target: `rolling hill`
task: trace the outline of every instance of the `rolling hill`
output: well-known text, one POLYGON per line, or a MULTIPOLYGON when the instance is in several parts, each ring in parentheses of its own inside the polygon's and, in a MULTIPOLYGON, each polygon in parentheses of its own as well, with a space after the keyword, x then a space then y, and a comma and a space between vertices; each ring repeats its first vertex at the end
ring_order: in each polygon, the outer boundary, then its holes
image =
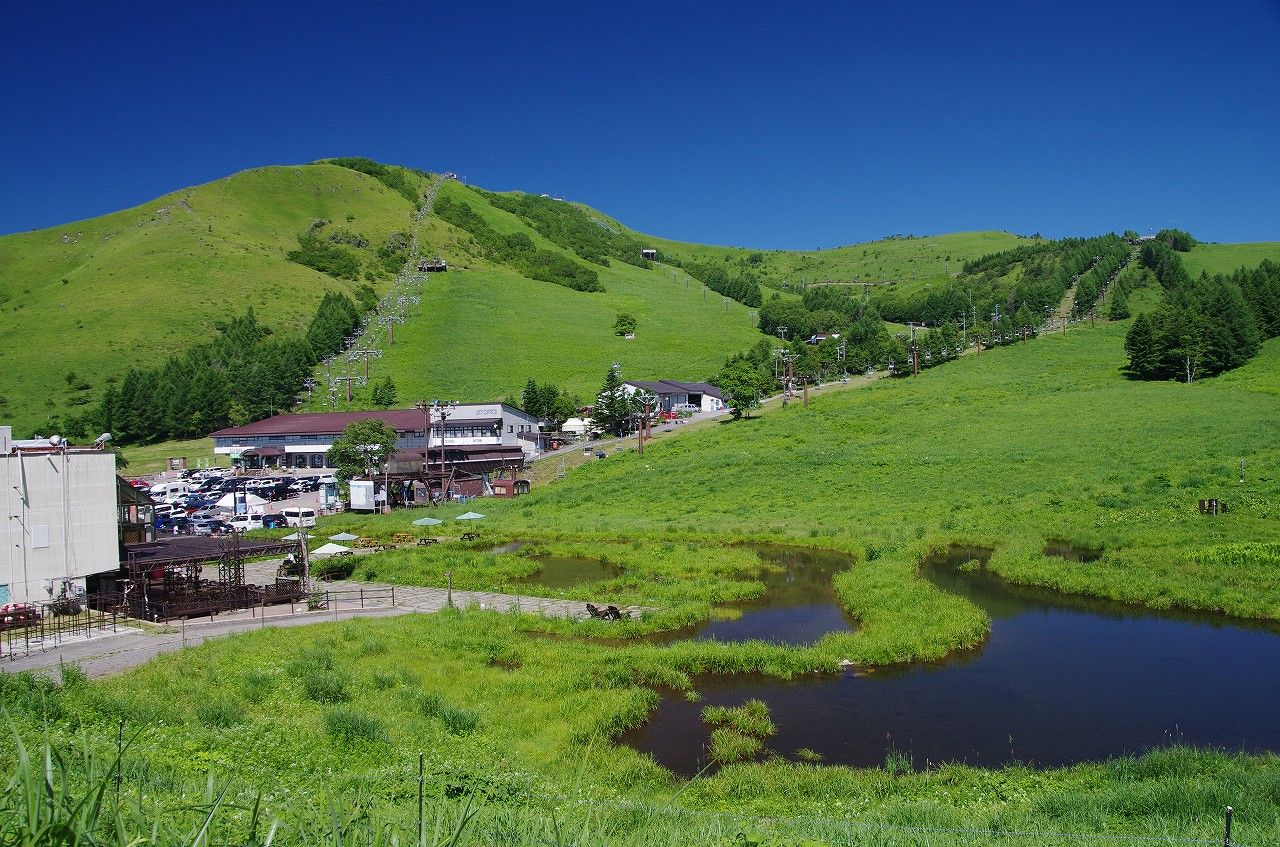
MULTIPOLYGON (((166 357, 215 338, 224 322, 252 307, 259 321, 278 334, 304 330, 324 294, 335 290, 357 299, 362 285, 381 295, 390 289, 393 262, 379 263, 377 249, 412 229, 416 195, 429 185, 431 174, 392 166, 390 181, 329 162, 258 168, 169 194, 131 209, 66 225, 0 237, 0 330, 7 367, 0 375, 0 417, 22 433, 54 429, 65 416, 81 415, 130 368, 158 366, 166 357), (352 279, 337 277, 289 259, 318 221, 328 241, 350 246, 364 261, 352 279)), ((610 363, 618 361, 628 376, 701 379, 712 375, 727 356, 758 340, 752 309, 708 291, 675 266, 585 262, 572 246, 542 234, 530 220, 498 206, 520 194, 495 195, 451 180, 440 185, 440 197, 468 207, 499 235, 526 237, 534 249, 596 272, 602 292, 580 292, 536 278, 483 247, 471 232, 431 214, 421 225, 422 255, 441 255, 458 271, 429 277, 420 303, 371 369, 395 380, 402 401, 430 396, 484 399, 511 396, 531 375, 589 399, 610 363), (612 324, 619 311, 634 314, 640 323, 634 341, 613 335, 612 324)), ((821 252, 766 251, 686 244, 646 236, 587 206, 567 203, 612 237, 653 245, 678 262, 719 262, 737 272, 749 268, 768 289, 800 273, 817 277, 917 276, 934 272, 937 259, 957 263, 1017 242, 1004 233, 971 233, 923 239, 897 239, 821 252)), ((353 405, 368 404, 368 387, 356 390, 353 405)))
MULTIPOLYGON (((305 331, 324 295, 336 291, 366 305, 390 292, 416 226, 422 256, 443 256, 452 270, 423 276, 412 284, 422 302, 410 308, 391 345, 377 338, 383 355, 371 363, 372 383, 390 376, 402 403, 437 397, 478 400, 513 396, 529 377, 559 385, 589 403, 610 364, 618 361, 627 377, 707 379, 727 357, 758 342, 757 313, 760 297, 724 296, 698 282, 713 277, 792 300, 805 284, 854 280, 877 283, 876 302, 897 302, 904 321, 920 296, 957 278, 965 261, 1041 241, 1004 232, 973 232, 919 237, 900 236, 822 251, 786 251, 692 244, 645 235, 588 206, 513 192, 497 194, 447 179, 439 184, 436 210, 415 225, 420 198, 436 178, 426 172, 353 159, 253 169, 167 195, 135 208, 66 225, 0 237, 0 331, 7 368, 0 372, 0 417, 22 433, 57 430, 70 416, 83 416, 131 367, 149 368, 218 336, 226 322, 252 308, 259 322, 280 338, 305 331), (633 341, 614 335, 613 320, 624 311, 639 321, 633 341), (660 250, 658 263, 638 259, 639 246, 660 250)), ((1280 256, 1280 244, 1198 245, 1186 258, 1190 272, 1226 270, 1280 256)), ((328 376, 364 370, 341 356, 314 372, 321 386, 328 376)), ((351 408, 370 405, 371 384, 355 388, 351 408)), ((310 409, 332 405, 323 389, 303 403, 310 409)), ((1013 286, 1023 273, 1016 263, 1006 279, 989 284, 1013 286)))
POLYGON ((57 413, 76 412, 95 401, 106 381, 137 365, 155 364, 168 355, 214 337, 218 323, 252 307, 269 326, 277 330, 304 328, 326 291, 352 292, 357 283, 336 278, 288 260, 287 251, 298 248, 297 235, 318 219, 334 220, 372 243, 383 243, 390 233, 408 228, 414 204, 372 177, 342 167, 318 164, 295 167, 268 167, 243 172, 201 186, 180 190, 129 210, 48 229, 0 237, 0 334, 6 366, 0 374, 0 417, 26 432, 57 413))

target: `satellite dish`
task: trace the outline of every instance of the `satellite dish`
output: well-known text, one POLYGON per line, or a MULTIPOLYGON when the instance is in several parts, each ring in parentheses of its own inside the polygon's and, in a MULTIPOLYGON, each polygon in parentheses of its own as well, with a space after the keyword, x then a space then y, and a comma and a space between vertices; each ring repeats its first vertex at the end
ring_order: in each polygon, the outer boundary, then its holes
POLYGON ((108 432, 104 432, 98 436, 95 440, 95 445, 101 446, 112 439, 112 434, 108 432))
POLYGON ((50 436, 48 440, 51 445, 56 446, 60 445, 63 441, 63 438, 60 436, 55 434, 50 436))

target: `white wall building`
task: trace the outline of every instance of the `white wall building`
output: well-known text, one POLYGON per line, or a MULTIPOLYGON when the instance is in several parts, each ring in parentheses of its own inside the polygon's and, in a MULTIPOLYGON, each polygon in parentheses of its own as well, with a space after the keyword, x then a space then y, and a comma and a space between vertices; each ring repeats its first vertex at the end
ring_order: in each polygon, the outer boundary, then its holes
POLYGON ((657 396, 660 404, 660 410, 666 412, 679 411, 717 412, 727 408, 719 389, 707 383, 669 380, 657 381, 630 381, 623 383, 624 390, 629 397, 639 390, 647 391, 657 396))
POLYGON ((115 455, 109 451, 68 447, 64 444, 49 446, 21 446, 12 441, 10 427, 0 427, 0 499, 3 503, 0 531, 4 551, 0 556, 0 601, 42 602, 61 591, 64 580, 83 590, 85 576, 113 571, 119 568, 119 539, 115 455))

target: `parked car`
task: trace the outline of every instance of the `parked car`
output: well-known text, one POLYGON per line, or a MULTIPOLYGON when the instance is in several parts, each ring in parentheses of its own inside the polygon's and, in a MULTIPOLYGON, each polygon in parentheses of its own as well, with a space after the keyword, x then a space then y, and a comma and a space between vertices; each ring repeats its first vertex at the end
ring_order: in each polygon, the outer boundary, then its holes
POLYGON ((320 484, 335 484, 337 481, 336 475, 332 473, 326 473, 316 478, 320 484))
POLYGON ((685 403, 683 404, 677 404, 672 407, 672 411, 680 412, 695 413, 700 411, 700 406, 689 403, 685 403))
POLYGON ((268 513, 261 516, 261 520, 263 528, 271 529, 281 527, 285 527, 288 525, 284 514, 280 513, 268 513))
POLYGON ((191 522, 189 529, 190 534, 200 536, 206 536, 215 534, 218 521, 212 520, 200 520, 191 522))
POLYGON ((316 513, 315 509, 303 507, 291 507, 282 510, 287 526, 301 528, 316 526, 316 513))
POLYGON ((232 530, 239 532, 243 532, 251 530, 260 529, 264 527, 263 515, 243 514, 230 516, 226 521, 232 530))

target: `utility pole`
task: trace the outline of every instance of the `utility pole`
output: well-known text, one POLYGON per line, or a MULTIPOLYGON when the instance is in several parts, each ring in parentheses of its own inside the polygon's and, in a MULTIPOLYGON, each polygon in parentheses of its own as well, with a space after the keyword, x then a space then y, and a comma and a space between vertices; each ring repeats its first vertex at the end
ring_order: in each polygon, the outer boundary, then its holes
POLYGON ((637 430, 637 447, 639 455, 643 455, 644 444, 646 439, 652 435, 646 431, 649 426, 651 407, 651 399, 646 395, 641 401, 642 417, 637 430))
POLYGON ((447 419, 456 408, 457 404, 455 400, 444 404, 438 400, 433 400, 432 409, 435 413, 435 417, 439 419, 441 427, 440 466, 442 493, 444 493, 443 489, 445 472, 445 445, 447 430, 447 419))
POLYGON ((907 322, 910 329, 910 351, 912 359, 913 376, 919 376, 919 360, 917 343, 916 338, 917 324, 914 322, 907 322))

